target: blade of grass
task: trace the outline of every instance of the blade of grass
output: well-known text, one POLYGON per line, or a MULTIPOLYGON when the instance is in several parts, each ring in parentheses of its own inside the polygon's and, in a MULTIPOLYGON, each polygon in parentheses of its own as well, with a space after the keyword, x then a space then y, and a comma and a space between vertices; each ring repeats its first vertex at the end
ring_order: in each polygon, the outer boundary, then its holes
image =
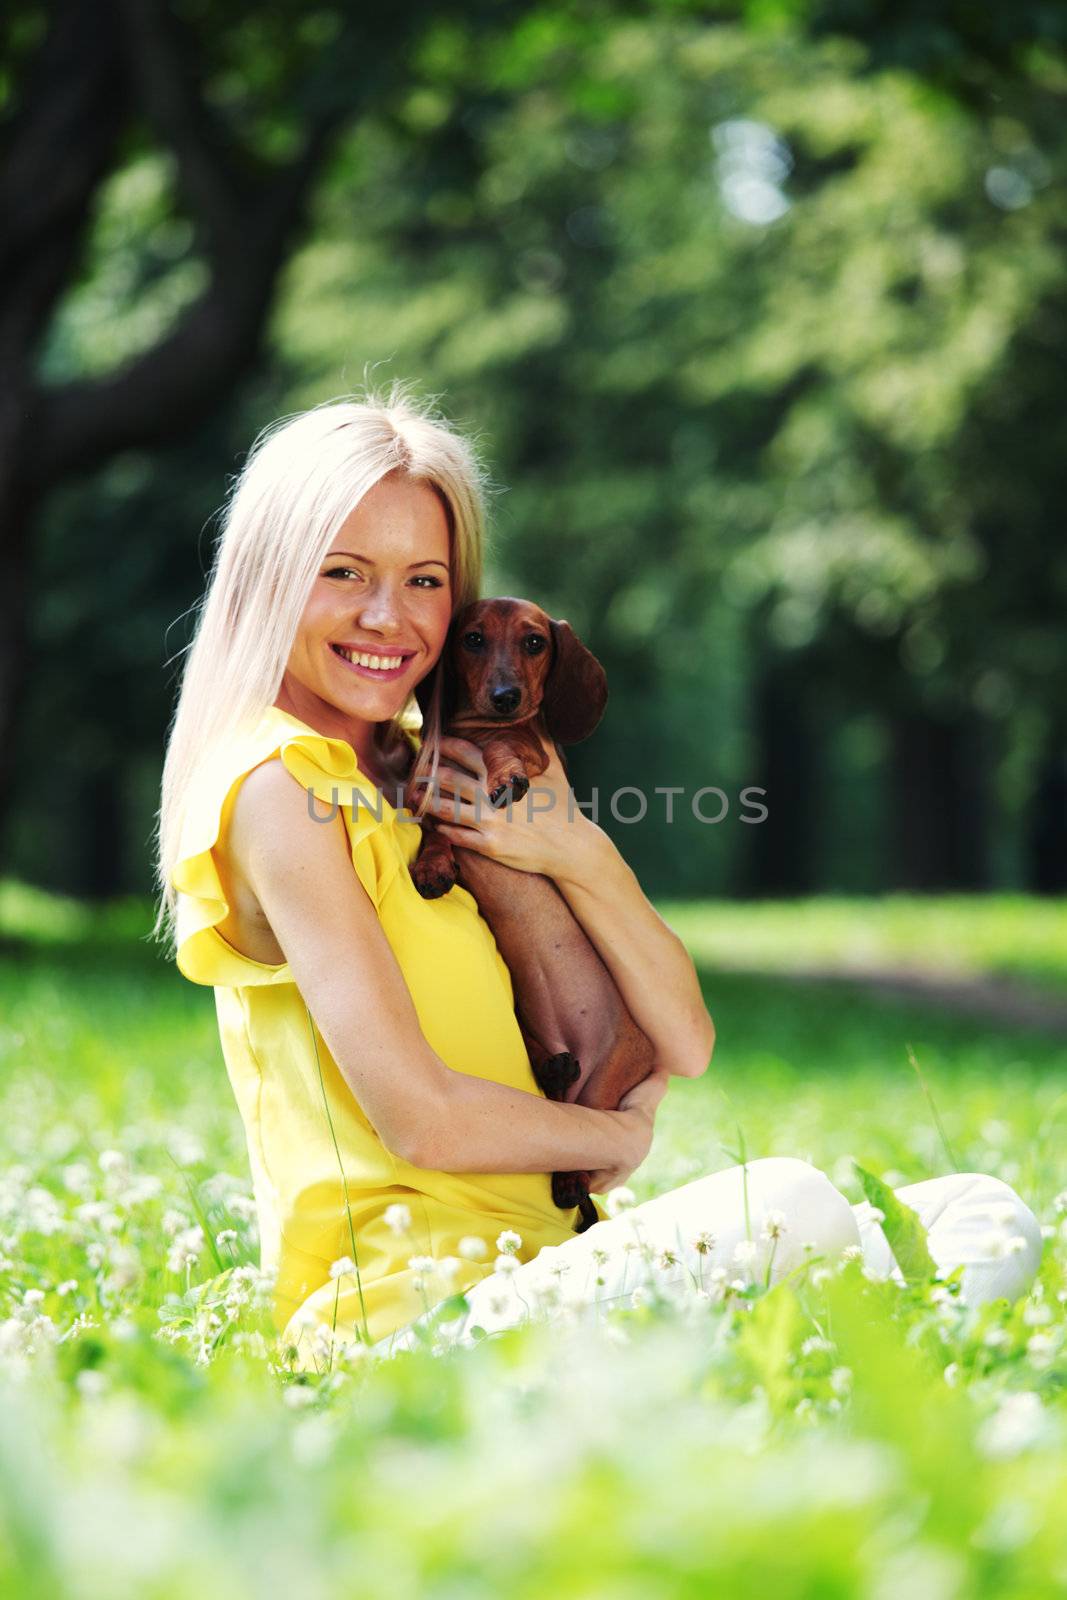
POLYGON ((911 1045, 907 1043, 905 1047, 911 1065, 915 1072, 922 1091, 926 1099, 946 1156, 950 1166, 957 1173, 961 1170, 954 1156, 935 1102, 911 1045))

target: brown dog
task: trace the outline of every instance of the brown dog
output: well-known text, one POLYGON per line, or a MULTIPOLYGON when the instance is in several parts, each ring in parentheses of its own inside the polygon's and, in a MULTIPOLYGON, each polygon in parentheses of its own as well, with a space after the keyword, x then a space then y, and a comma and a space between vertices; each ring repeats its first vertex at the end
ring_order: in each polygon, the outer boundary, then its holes
MULTIPOLYGON (((550 877, 509 868, 475 851, 453 847, 426 816, 419 855, 412 867, 412 880, 427 899, 446 893, 458 879, 473 894, 511 973, 516 1013, 537 1082, 547 1097, 609 1110, 654 1068, 654 1049, 632 1018, 603 961, 550 877)), ((586 738, 601 720, 608 693, 603 669, 566 622, 553 620, 529 601, 507 597, 475 602, 456 615, 439 665, 442 733, 464 737, 479 746, 486 764, 489 802, 497 808, 521 798, 549 764, 545 743, 572 744, 586 738)), ((581 1208, 580 1232, 598 1220, 588 1189, 589 1173, 553 1173, 552 1190, 556 1205, 581 1208)), ((421 774, 415 769, 404 802, 415 810, 421 774)), ((426 715, 432 691, 423 681, 419 700, 426 715)))

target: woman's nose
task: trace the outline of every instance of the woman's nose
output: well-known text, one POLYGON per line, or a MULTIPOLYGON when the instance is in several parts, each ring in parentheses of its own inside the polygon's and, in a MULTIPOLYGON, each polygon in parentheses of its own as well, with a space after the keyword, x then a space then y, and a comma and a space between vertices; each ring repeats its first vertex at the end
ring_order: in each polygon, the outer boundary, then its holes
POLYGON ((400 598, 388 584, 379 584, 371 587, 359 609, 359 618, 365 624, 381 630, 399 627, 401 612, 400 598))

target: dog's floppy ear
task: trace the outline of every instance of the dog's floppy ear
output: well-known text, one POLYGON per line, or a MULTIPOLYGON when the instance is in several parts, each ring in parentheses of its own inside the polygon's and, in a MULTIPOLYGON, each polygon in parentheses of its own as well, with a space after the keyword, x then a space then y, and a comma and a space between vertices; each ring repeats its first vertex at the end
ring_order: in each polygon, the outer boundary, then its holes
POLYGON ((553 659, 544 687, 541 709, 549 733, 560 744, 574 744, 587 738, 597 726, 603 715, 607 699, 606 675, 599 661, 581 641, 567 622, 549 619, 553 648, 553 659))

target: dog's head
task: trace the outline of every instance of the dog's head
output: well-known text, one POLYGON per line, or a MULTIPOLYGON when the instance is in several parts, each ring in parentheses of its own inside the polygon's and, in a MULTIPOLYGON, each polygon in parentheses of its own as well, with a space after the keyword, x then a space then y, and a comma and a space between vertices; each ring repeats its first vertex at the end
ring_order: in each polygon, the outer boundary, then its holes
POLYGON ((457 715, 473 717, 483 724, 523 722, 541 711, 549 735, 560 744, 574 744, 589 736, 601 719, 608 696, 604 670, 566 621, 553 620, 539 607, 521 598, 503 597, 473 601, 454 617, 441 661, 445 667, 444 708, 446 721, 457 715))

